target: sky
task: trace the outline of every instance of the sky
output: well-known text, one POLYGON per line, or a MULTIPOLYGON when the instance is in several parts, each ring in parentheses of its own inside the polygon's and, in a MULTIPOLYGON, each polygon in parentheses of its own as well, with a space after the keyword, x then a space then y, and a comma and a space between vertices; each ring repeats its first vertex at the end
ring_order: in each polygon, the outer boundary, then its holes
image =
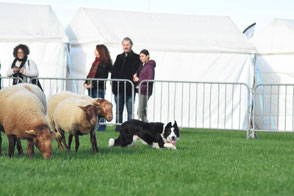
POLYGON ((294 0, 242 0, 244 1, 236 0, 0 0, 0 2, 20 3, 41 4, 51 5, 61 23, 65 28, 75 14, 79 7, 85 7, 118 10, 137 11, 144 12, 169 13, 201 15, 229 16, 241 31, 242 31, 251 24, 255 22, 257 23, 256 28, 256 32, 261 30, 265 25, 269 23, 275 18, 294 19, 294 0))

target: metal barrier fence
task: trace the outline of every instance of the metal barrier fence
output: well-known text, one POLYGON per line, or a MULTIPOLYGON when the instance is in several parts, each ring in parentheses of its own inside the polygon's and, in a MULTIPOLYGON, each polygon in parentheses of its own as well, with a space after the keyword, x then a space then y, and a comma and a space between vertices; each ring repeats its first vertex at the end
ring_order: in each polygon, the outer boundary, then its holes
MULTIPOLYGON (((206 82, 172 81, 150 80, 144 80, 138 86, 140 95, 142 85, 146 84, 147 92, 153 83, 153 94, 149 98, 147 106, 147 117, 149 121, 153 121, 168 122, 176 120, 179 126, 185 128, 223 129, 224 130, 243 130, 248 132, 249 128, 249 122, 250 92, 248 86, 243 83, 228 83, 206 82)), ((84 95, 88 95, 88 91, 84 88, 84 84, 87 79, 90 83, 97 82, 103 82, 105 98, 112 103, 116 102, 112 90, 112 86, 113 82, 117 82, 118 86, 123 84, 125 92, 127 83, 133 88, 131 94, 132 112, 132 118, 138 118, 136 114, 137 109, 142 104, 140 99, 136 98, 138 104, 135 103, 135 95, 133 83, 129 80, 112 79, 68 78, 38 78, 39 81, 48 99, 56 93, 64 91, 69 91, 84 95)), ((118 108, 113 104, 115 113, 113 121, 106 124, 118 124, 116 120, 118 117, 118 108)), ((124 109, 123 121, 127 120, 127 113, 124 109)), ((2 78, 11 80, 11 82, 3 82, 12 84, 12 78, 2 78)), ((123 96, 124 101, 127 101, 127 97, 123 96)))
POLYGON ((247 85, 243 83, 228 83, 206 82, 173 81, 148 80, 144 80, 139 85, 139 95, 144 84, 145 91, 149 93, 149 89, 153 87, 153 93, 149 98, 147 106, 147 117, 149 121, 154 121, 167 122, 176 120, 180 127, 193 128, 218 129, 233 130, 245 130, 249 135, 249 121, 250 95, 250 91, 247 85))
MULTIPOLYGON (((249 87, 243 83, 194 82, 184 81, 143 80, 138 86, 138 94, 141 94, 141 88, 144 84, 147 92, 152 88, 153 92, 151 96, 147 96, 149 100, 146 109, 147 117, 149 121, 153 121, 168 122, 176 120, 179 126, 185 128, 198 128, 228 130, 242 130, 247 131, 247 137, 249 133, 250 111, 251 104, 249 87)), ((253 126, 252 132, 259 131, 263 131, 270 132, 274 131, 285 132, 294 132, 294 84, 261 84, 254 87, 253 101, 254 105, 252 118, 253 126)), ((115 97, 112 92, 112 83, 117 81, 118 87, 123 84, 125 93, 127 84, 131 86, 131 92, 132 118, 139 118, 135 113, 142 103, 138 96, 136 105, 135 99, 134 84, 129 80, 112 79, 72 78, 36 78, 39 80, 47 99, 56 93, 64 91, 69 91, 84 95, 92 95, 84 88, 84 84, 87 79, 90 83, 97 82, 103 82, 105 98, 111 102, 115 103, 115 97)), ((0 88, 12 86, 14 77, 0 77, 0 88)), ((116 121, 119 109, 113 103, 115 115, 113 121, 106 124, 121 124, 116 121)), ((123 121, 127 120, 127 111, 124 110, 123 117, 123 121)), ((128 98, 125 96, 121 98, 126 102, 128 98)))
POLYGON ((277 132, 277 131, 282 132, 294 132, 294 84, 260 84, 255 87, 254 93, 253 126, 253 134, 255 130, 256 131, 277 132))
POLYGON ((8 87, 13 85, 13 80, 15 79, 19 79, 17 80, 23 81, 19 78, 9 77, 0 77, 0 89, 3 88, 8 87))

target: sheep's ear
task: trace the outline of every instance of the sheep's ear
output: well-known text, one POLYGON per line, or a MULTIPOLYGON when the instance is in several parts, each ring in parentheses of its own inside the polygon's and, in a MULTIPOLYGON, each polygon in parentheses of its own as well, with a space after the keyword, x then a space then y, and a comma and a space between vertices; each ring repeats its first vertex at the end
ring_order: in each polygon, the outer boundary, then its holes
POLYGON ((94 99, 93 104, 97 106, 101 106, 104 101, 104 99, 98 98, 96 99, 94 99))
POLYGON ((79 106, 83 111, 87 111, 89 107, 93 106, 91 105, 87 105, 85 106, 79 106))
POLYGON ((37 135, 36 131, 34 130, 30 130, 28 131, 24 131, 27 133, 31 135, 37 135))
POLYGON ((83 106, 77 106, 79 107, 84 111, 86 111, 86 108, 83 106))

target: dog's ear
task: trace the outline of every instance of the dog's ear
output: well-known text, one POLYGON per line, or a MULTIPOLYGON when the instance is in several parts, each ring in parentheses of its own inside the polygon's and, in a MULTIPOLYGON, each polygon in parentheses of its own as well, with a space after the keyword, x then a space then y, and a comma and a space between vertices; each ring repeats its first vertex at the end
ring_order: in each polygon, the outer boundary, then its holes
POLYGON ((164 127, 172 127, 172 123, 170 122, 164 127))
POLYGON ((173 127, 178 127, 176 120, 175 122, 174 120, 174 124, 173 127))

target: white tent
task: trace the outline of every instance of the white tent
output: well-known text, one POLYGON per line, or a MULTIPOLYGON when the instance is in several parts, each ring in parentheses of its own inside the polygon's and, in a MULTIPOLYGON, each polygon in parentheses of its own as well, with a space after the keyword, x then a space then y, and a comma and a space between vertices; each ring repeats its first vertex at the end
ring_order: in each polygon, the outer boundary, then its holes
MULTIPOLYGON (((256 55, 256 84, 293 84, 294 82, 294 27, 294 20, 280 19, 275 19, 252 38, 252 42, 256 47, 257 52, 256 55)), ((263 92, 261 87, 258 90, 259 98, 256 104, 256 117, 257 115, 256 124, 259 129, 266 129, 293 130, 293 123, 292 115, 293 111, 291 106, 293 102, 293 90, 289 89, 275 87, 271 89, 265 87, 263 92), (260 107, 260 103, 264 102, 264 107, 260 107), (286 103, 288 107, 284 107, 286 103), (278 113, 280 117, 277 117, 278 113)))
POLYGON ((66 43, 68 43, 68 38, 63 29, 51 7, 46 5, 17 4, 5 3, 0 3, 0 58, 2 67, 1 72, 1 76, 6 76, 6 72, 14 59, 13 54, 13 48, 20 43, 28 45, 30 52, 29 58, 36 62, 39 72, 39 77, 65 77, 66 75, 67 56, 66 43))
MULTIPOLYGON (((252 71, 252 55, 254 48, 245 38, 234 24, 229 17, 223 16, 207 16, 185 15, 134 12, 94 9, 84 8, 80 8, 70 23, 66 30, 70 39, 71 49, 71 60, 73 64, 73 73, 74 77, 85 77, 87 74, 94 59, 95 44, 105 44, 109 49, 113 60, 115 60, 117 54, 122 53, 121 41, 125 37, 129 37, 133 40, 134 44, 133 48, 136 53, 145 48, 150 51, 151 59, 155 59, 157 63, 155 79, 158 80, 199 81, 222 82, 241 82, 251 86, 253 74, 252 71)), ((245 118, 246 102, 247 98, 245 95, 244 104, 241 120, 242 127, 246 126, 245 118)), ((232 128, 236 128, 239 122, 233 123, 232 118, 233 114, 228 114, 226 121, 229 125, 234 124, 232 128)), ((206 119, 196 124, 202 127, 206 127, 206 119)), ((185 122, 181 122, 181 126, 188 126, 185 122)), ((150 106, 149 113, 152 113, 152 106, 150 106)), ((178 120, 177 115, 168 115, 173 116, 178 120)), ((201 100, 197 103, 201 105, 201 100)), ((170 117, 167 121, 172 120, 170 117)))
POLYGON ((256 57, 256 64, 260 70, 263 83, 294 83, 294 71, 293 67, 294 57, 294 38, 293 40, 294 32, 294 20, 279 19, 275 19, 252 38, 252 42, 256 47, 257 52, 256 57))

